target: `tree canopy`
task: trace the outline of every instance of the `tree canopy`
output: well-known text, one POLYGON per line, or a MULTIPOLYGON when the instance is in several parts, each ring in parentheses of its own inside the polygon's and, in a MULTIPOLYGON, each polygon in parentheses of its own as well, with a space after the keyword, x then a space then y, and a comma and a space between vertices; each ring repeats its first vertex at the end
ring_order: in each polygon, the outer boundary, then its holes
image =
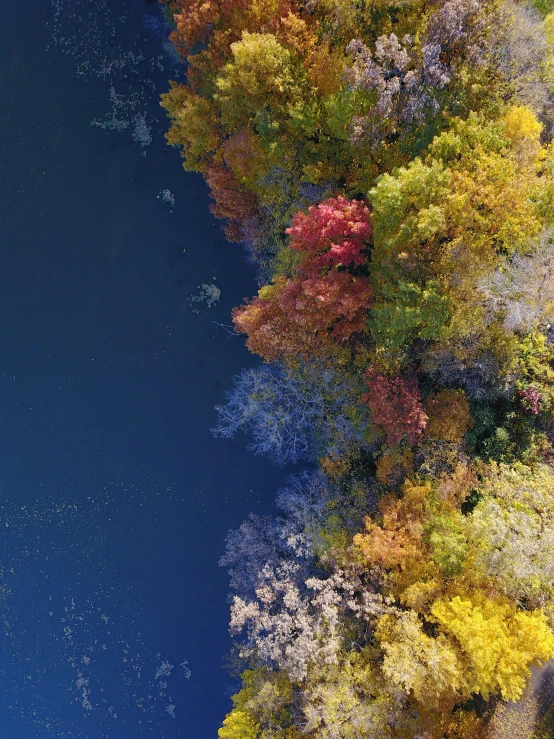
POLYGON ((186 64, 187 82, 175 83, 161 99, 171 121, 167 142, 180 148, 185 169, 202 173, 211 190, 213 215, 223 220, 227 239, 244 243, 258 271, 259 293, 233 310, 234 329, 264 363, 239 375, 218 412, 217 437, 251 434, 251 449, 285 465, 304 459, 317 467, 295 475, 278 495, 279 514, 264 519, 253 516, 229 536, 222 564, 231 569, 231 628, 242 685, 219 732, 220 739, 484 739, 497 702, 520 700, 533 668, 554 658, 554 418, 554 5, 542 0, 166 0, 176 26, 171 38, 186 64))

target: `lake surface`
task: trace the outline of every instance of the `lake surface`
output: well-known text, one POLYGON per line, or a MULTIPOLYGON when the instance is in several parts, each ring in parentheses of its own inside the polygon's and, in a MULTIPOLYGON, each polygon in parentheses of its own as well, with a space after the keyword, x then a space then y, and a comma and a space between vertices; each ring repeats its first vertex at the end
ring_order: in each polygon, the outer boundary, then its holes
POLYGON ((157 6, 133 0, 105 4, 86 0, 32 0, 26 3, 3 3, 0 29, 1 169, 0 296, 2 321, 1 362, 0 568, 1 584, 0 726, 3 739, 184 737, 191 739, 215 737, 234 685, 221 666, 228 647, 227 574, 217 566, 227 530, 240 524, 249 512, 268 512, 285 473, 246 451, 244 438, 229 442, 213 439, 208 429, 215 423, 214 403, 221 402, 233 375, 253 362, 240 338, 230 337, 216 323, 228 324, 231 308, 256 290, 254 275, 238 246, 227 244, 208 210, 208 192, 200 177, 182 171, 179 153, 166 145, 162 132, 168 127, 157 97, 179 71, 155 24, 157 6), (128 131, 105 130, 90 123, 113 120, 113 107, 129 119, 145 116, 153 141, 143 147, 128 131), (191 300, 199 285, 215 283, 223 293, 213 307, 191 300), (175 206, 158 196, 166 189, 175 197, 175 206), (101 75, 97 65, 104 56, 107 62, 101 75))

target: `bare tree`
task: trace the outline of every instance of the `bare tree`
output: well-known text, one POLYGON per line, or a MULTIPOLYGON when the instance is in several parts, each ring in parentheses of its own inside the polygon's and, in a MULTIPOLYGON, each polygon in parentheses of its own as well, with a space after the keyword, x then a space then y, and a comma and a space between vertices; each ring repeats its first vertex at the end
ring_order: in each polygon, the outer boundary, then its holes
POLYGON ((489 322, 503 316, 503 325, 506 331, 526 333, 540 326, 547 326, 553 317, 554 301, 554 231, 546 228, 532 247, 532 252, 524 254, 517 253, 511 258, 507 258, 501 266, 480 282, 479 289, 484 298, 489 322))

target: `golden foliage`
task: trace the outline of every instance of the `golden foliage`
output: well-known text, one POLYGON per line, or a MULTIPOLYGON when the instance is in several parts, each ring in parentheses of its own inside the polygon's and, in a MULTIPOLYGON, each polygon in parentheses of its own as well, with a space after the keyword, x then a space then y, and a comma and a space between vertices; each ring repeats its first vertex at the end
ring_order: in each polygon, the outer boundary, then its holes
POLYGON ((538 611, 528 613, 520 611, 505 598, 488 598, 481 593, 477 592, 464 597, 456 596, 449 600, 437 600, 431 608, 431 613, 443 632, 455 640, 469 663, 469 669, 465 671, 469 693, 479 693, 486 699, 496 693, 506 700, 516 700, 521 697, 530 673, 531 666, 546 661, 554 656, 554 636, 549 628, 544 614, 538 611))
POLYGON ((428 397, 424 405, 429 418, 425 431, 426 435, 431 438, 453 442, 458 442, 462 440, 467 430, 474 425, 470 415, 469 403, 463 389, 446 389, 428 397))

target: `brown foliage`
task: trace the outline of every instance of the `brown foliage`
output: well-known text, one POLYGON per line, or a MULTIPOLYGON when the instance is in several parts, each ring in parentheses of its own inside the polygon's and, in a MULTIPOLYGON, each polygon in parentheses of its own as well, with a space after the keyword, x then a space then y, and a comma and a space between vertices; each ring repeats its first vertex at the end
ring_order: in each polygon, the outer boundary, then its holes
POLYGON ((228 240, 232 242, 239 242, 244 240, 245 225, 250 228, 255 227, 258 221, 258 213, 255 196, 241 188, 231 171, 223 167, 209 167, 206 173, 206 180, 211 189, 211 195, 215 202, 209 207, 215 217, 227 220, 224 230, 228 240))
POLYGON ((333 346, 349 339, 352 335, 365 330, 365 317, 371 301, 372 292, 368 279, 357 278, 345 272, 333 271, 327 275, 285 280, 281 278, 273 285, 262 289, 258 297, 233 311, 233 319, 237 330, 248 335, 247 346, 252 352, 260 355, 267 361, 274 361, 285 358, 292 359, 299 357, 309 358, 328 355, 333 346))
POLYGON ((384 496, 379 503, 382 520, 382 525, 375 524, 369 517, 365 520, 366 532, 355 536, 354 540, 370 565, 376 565, 385 569, 401 572, 409 569, 411 578, 415 579, 427 569, 428 553, 423 541, 424 533, 425 503, 430 491, 427 486, 415 486, 406 481, 404 485, 404 496, 400 499, 393 495, 384 496))
POLYGON ((405 377, 388 377, 377 372, 373 368, 369 368, 365 375, 365 381, 370 391, 361 398, 368 404, 371 411, 374 423, 383 429, 386 435, 387 445, 392 446, 397 445, 405 436, 411 445, 419 441, 428 421, 428 417, 421 402, 417 378, 413 376, 405 377))
POLYGON ((474 425, 470 415, 469 403, 465 394, 462 389, 446 389, 430 396, 425 402, 425 408, 429 417, 426 429, 426 436, 444 441, 457 442, 461 441, 467 430, 474 425))

